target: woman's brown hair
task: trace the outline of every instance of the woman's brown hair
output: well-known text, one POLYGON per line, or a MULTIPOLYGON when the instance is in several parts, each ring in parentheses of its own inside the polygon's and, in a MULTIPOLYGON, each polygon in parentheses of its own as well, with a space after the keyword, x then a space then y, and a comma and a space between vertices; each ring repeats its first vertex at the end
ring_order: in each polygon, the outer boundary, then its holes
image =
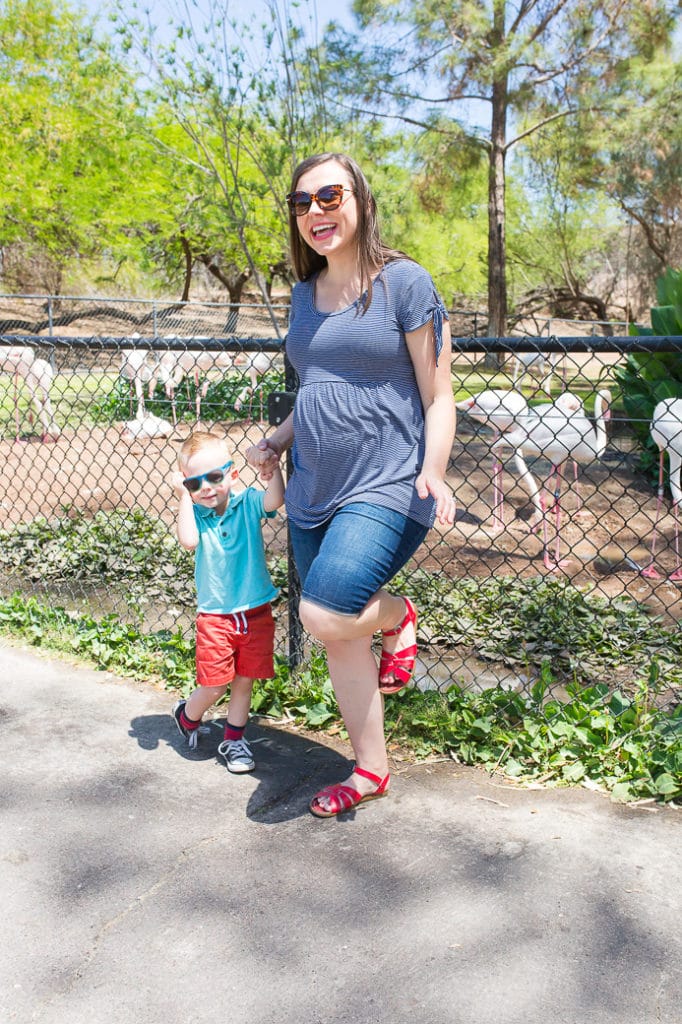
MULTIPOLYGON (((295 169, 292 177, 291 192, 295 191, 301 177, 309 170, 327 162, 334 161, 342 165, 349 174, 358 209, 357 235, 357 251, 360 274, 360 284, 361 294, 367 294, 361 312, 367 311, 372 299, 372 274, 389 262, 399 259, 410 259, 402 252, 385 246, 380 239, 376 202, 366 179, 358 164, 348 155, 337 153, 324 153, 306 158, 295 169)), ((302 237, 298 230, 295 214, 290 210, 289 219, 291 257, 295 273, 299 280, 305 281, 327 266, 327 259, 314 251, 302 237)))

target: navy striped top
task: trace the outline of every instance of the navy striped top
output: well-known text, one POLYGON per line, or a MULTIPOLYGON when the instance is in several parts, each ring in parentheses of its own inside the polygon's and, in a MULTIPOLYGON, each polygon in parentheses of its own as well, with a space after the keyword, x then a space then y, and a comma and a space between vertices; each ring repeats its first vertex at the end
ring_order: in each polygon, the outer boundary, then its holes
POLYGON ((290 324, 286 344, 286 352, 301 381, 294 408, 293 473, 286 489, 286 514, 301 528, 311 528, 325 522, 337 509, 352 502, 363 501, 390 508, 431 527, 436 513, 433 498, 420 499, 414 487, 424 456, 424 413, 405 334, 433 321, 437 358, 442 346, 442 325, 447 313, 428 272, 411 260, 401 259, 386 264, 374 282, 372 303, 363 315, 360 299, 347 308, 331 313, 318 312, 314 303, 314 278, 297 284, 293 290, 290 324))

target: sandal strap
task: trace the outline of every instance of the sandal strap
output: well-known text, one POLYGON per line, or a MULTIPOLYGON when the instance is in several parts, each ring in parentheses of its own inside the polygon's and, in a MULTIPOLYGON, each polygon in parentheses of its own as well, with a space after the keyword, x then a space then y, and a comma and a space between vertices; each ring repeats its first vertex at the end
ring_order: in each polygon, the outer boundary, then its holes
POLYGON ((379 776, 365 769, 355 765, 353 772, 375 783, 379 787, 384 780, 379 776))
POLYGON ((332 805, 332 814, 340 813, 349 810, 361 801, 362 795, 352 787, 344 784, 333 784, 325 788, 316 794, 313 800, 319 802, 320 798, 326 798, 332 805))
POLYGON ((382 630, 382 636, 393 636, 397 635, 407 626, 409 622, 415 622, 417 615, 416 609, 408 597, 403 597, 406 608, 405 614, 402 620, 395 628, 388 630, 382 630))

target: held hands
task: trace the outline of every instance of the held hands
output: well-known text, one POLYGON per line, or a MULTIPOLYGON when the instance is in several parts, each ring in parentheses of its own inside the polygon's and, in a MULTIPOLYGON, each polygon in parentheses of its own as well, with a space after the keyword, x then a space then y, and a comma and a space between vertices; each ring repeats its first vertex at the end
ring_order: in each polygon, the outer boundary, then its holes
POLYGON ((455 519, 456 507, 456 501, 448 486, 442 478, 422 471, 417 478, 415 487, 420 498, 424 499, 431 495, 436 501, 436 518, 441 525, 452 525, 455 519))
POLYGON ((246 457, 248 464, 258 471, 260 478, 264 481, 270 480, 279 465, 279 455, 269 444, 267 439, 263 438, 257 444, 247 448, 246 457))

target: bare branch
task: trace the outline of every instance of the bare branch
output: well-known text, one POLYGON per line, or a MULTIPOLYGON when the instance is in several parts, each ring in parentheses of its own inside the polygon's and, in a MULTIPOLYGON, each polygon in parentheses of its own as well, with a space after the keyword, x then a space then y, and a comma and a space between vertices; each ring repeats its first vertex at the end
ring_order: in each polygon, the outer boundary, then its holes
POLYGON ((517 143, 523 139, 534 133, 547 124, 570 115, 576 113, 576 108, 568 108, 567 110, 561 111, 551 115, 543 119, 519 134, 513 139, 508 142, 505 147, 505 153, 517 143))

